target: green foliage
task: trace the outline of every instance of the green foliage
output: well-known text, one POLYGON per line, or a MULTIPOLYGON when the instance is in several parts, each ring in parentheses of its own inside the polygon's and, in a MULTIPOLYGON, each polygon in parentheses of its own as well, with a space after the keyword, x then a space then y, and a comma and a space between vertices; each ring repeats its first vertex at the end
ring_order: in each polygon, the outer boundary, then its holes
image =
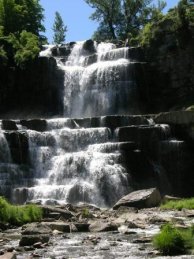
POLYGON ((0 24, 4 29, 4 35, 6 36, 10 34, 11 33, 16 33, 20 32, 24 30, 31 32, 38 36, 40 32, 45 30, 44 26, 42 25, 43 17, 44 19, 43 13, 43 9, 39 3, 39 0, 19 0, 21 1, 15 0, 0 0, 0 24))
POLYGON ((54 35, 54 43, 59 44, 63 42, 65 42, 66 34, 67 30, 67 26, 64 25, 61 15, 60 16, 59 12, 56 12, 55 15, 55 19, 53 27, 54 35))
POLYGON ((82 211, 81 216, 82 214, 82 218, 92 218, 92 214, 90 212, 88 208, 84 208, 82 211))
POLYGON ((5 223, 9 223, 17 226, 20 225, 27 223, 36 221, 40 221, 42 217, 42 209, 36 206, 36 205, 16 206, 10 204, 2 197, 0 197, 0 221, 4 222, 5 223))
POLYGON ((182 210, 183 208, 188 209, 194 209, 194 198, 188 198, 190 199, 186 199, 176 200, 168 201, 161 205, 161 208, 164 209, 171 209, 182 210))
POLYGON ((39 3, 39 0, 0 0, 0 56, 1 64, 6 64, 13 66, 18 65, 16 66, 24 67, 28 61, 33 60, 38 54, 40 50, 39 46, 41 43, 43 38, 40 34, 40 32, 45 30, 42 24, 43 18, 43 9, 39 3))
POLYGON ((95 9, 95 11, 90 18, 99 22, 99 26, 97 30, 94 35, 94 38, 98 40, 106 40, 117 39, 124 40, 128 38, 131 41, 137 37, 142 29, 147 23, 151 21, 155 22, 159 20, 162 16, 162 11, 166 4, 164 1, 160 0, 158 1, 158 5, 152 4, 153 0, 85 0, 91 7, 95 9))
POLYGON ((182 254, 186 249, 186 242, 184 239, 182 234, 176 228, 169 224, 167 224, 163 226, 159 234, 156 235, 153 240, 153 244, 157 250, 158 249, 163 255, 175 255, 182 254))
POLYGON ((29 60, 33 60, 38 54, 40 50, 39 45, 39 41, 37 36, 32 33, 26 31, 22 31, 17 38, 17 35, 11 34, 10 33, 8 41, 12 44, 14 51, 14 59, 16 64, 21 67, 25 66, 25 65, 29 60))
POLYGON ((107 36, 109 37, 104 39, 116 39, 116 27, 118 26, 120 18, 121 18, 121 1, 119 0, 85 0, 87 4, 89 4, 93 9, 94 7, 95 11, 91 16, 90 18, 99 22, 99 27, 97 31, 97 33, 95 33, 95 39, 99 35, 107 37, 107 36))
POLYGON ((191 36, 190 29, 190 25, 194 24, 194 7, 188 4, 186 0, 181 0, 178 5, 178 6, 172 9, 165 15, 159 15, 157 19, 151 19, 151 21, 145 25, 139 36, 140 45, 148 47, 157 46, 157 48, 164 43, 166 44, 168 39, 169 48, 171 43, 174 47, 180 47, 184 48, 184 47, 188 42, 191 36), (170 43, 169 40, 169 36, 170 38, 170 43))

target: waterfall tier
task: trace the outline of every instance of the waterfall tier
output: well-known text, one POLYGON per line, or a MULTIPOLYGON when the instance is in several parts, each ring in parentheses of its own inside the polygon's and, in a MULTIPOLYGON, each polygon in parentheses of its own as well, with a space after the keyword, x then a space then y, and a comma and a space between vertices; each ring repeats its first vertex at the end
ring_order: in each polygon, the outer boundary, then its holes
MULTIPOLYGON (((139 96, 136 81, 136 60, 130 56, 130 49, 126 47, 118 48, 113 43, 102 43, 98 44, 92 41, 87 41, 83 42, 76 42, 73 46, 67 53, 59 53, 56 58, 59 69, 63 71, 64 75, 64 115, 68 117, 85 117, 120 114, 135 114, 139 113, 139 96)), ((41 52, 39 56, 47 56, 52 55, 54 47, 55 46, 46 46, 46 50, 41 52)))
POLYGON ((174 139, 169 125, 163 124, 155 124, 145 116, 108 116, 79 119, 54 119, 46 120, 42 119, 14 121, 1 121, 0 144, 0 195, 5 195, 16 203, 22 203, 34 200, 44 203, 68 203, 77 204, 81 202, 93 204, 102 207, 110 207, 120 198, 134 189, 157 186, 164 193, 169 193, 175 189, 181 191, 180 186, 172 181, 175 174, 177 178, 181 180, 182 166, 188 158, 186 142, 174 139), (172 160, 177 164, 177 158, 180 166, 172 166, 172 160))

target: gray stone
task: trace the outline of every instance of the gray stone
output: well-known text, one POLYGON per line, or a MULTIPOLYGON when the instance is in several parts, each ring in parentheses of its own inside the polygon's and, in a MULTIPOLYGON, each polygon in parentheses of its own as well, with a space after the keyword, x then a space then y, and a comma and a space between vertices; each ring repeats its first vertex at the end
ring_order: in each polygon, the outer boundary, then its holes
POLYGON ((139 190, 131 193, 121 198, 113 207, 113 209, 117 209, 121 206, 133 207, 140 208, 146 208, 155 207, 159 205, 161 201, 161 196, 159 192, 156 188, 153 188, 149 189, 139 190))
POLYGON ((56 221, 58 222, 44 222, 40 223, 43 224, 41 225, 52 230, 57 230, 61 232, 68 233, 70 233, 70 225, 65 223, 61 221, 56 221))
POLYGON ((30 223, 32 224, 28 224, 23 227, 24 228, 26 228, 22 231, 22 235, 32 235, 51 234, 52 231, 51 230, 46 224, 42 223, 30 223))
POLYGON ((89 226, 89 230, 92 232, 101 232, 116 231, 117 229, 117 225, 111 222, 104 222, 100 221, 96 221, 90 224, 92 225, 89 226))
POLYGON ((50 235, 22 235, 22 236, 19 243, 20 246, 31 246, 35 244, 40 242, 43 243, 48 243, 50 239, 50 235))

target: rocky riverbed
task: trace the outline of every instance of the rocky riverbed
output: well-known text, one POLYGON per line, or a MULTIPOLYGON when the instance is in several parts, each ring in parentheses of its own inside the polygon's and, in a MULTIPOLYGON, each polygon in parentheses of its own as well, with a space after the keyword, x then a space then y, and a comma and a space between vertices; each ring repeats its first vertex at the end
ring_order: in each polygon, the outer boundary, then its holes
MULTIPOLYGON (((21 259, 34 258, 62 259, 69 258, 80 258, 87 259, 92 258, 96 259, 105 258, 169 258, 171 257, 162 257, 159 252, 154 249, 152 245, 152 238, 159 230, 161 225, 166 222, 172 222, 177 226, 184 228, 194 223, 194 211, 190 210, 175 211, 171 210, 162 210, 156 207, 155 208, 139 209, 119 206, 118 210, 106 209, 101 209, 83 204, 79 206, 66 205, 64 206, 43 206, 44 216, 42 222, 28 224, 18 228, 12 228, 2 224, 0 228, 5 229, 0 232, 0 258, 4 258, 8 259, 13 258, 21 259)), ((194 255, 184 255, 174 258, 194 258, 194 255)))

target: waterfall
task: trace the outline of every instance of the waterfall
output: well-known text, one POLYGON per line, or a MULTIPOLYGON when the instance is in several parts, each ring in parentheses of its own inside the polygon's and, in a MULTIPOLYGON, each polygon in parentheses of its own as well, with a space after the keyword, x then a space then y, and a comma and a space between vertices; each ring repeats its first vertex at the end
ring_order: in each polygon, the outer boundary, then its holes
POLYGON ((126 170, 121 163, 121 154, 110 148, 106 151, 103 146, 111 147, 113 143, 109 143, 110 139, 110 132, 108 128, 87 128, 72 129, 67 126, 67 120, 59 119, 56 119, 47 121, 49 131, 42 133, 38 133, 34 131, 28 131, 29 139, 29 149, 31 156, 31 161, 36 172, 36 186, 28 188, 28 200, 40 200, 45 203, 49 200, 57 200, 58 203, 69 203, 76 204, 79 202, 84 202, 94 204, 102 207, 109 206, 115 203, 119 197, 127 193, 128 179, 126 170), (98 149, 94 148, 98 145, 98 149))
MULTIPOLYGON (((135 78, 135 61, 130 59, 129 47, 117 48, 115 44, 109 43, 97 43, 90 40, 69 45, 64 47, 63 52, 55 46, 48 46, 40 53, 40 57, 55 58, 59 69, 64 75, 64 89, 63 93, 64 113, 64 118, 38 119, 0 121, 0 195, 4 195, 17 203, 23 203, 35 200, 44 203, 64 204, 68 203, 77 204, 81 202, 92 204, 102 207, 111 207, 122 197, 138 187, 151 187, 160 186, 161 181, 166 186, 167 178, 163 176, 168 172, 172 179, 177 170, 187 161, 183 155, 185 143, 181 140, 173 140, 170 126, 166 124, 154 124, 154 116, 129 115, 139 113, 138 93, 135 78), (170 166, 171 158, 178 166, 170 166), (178 164, 176 160, 181 160, 178 164), (53 53, 55 48, 55 57, 53 53)), ((183 170, 177 174, 181 180, 183 170)))
POLYGON ((135 81, 134 79, 133 62, 130 62, 128 55, 129 48, 121 48, 117 49, 115 44, 109 43, 99 43, 101 44, 94 43, 92 52, 87 50, 85 46, 86 42, 77 42, 74 46, 68 58, 65 62, 58 58, 58 67, 64 71, 64 115, 71 117, 88 117, 95 116, 132 113, 134 114, 139 111, 138 103, 138 99, 135 81), (129 110, 125 109, 130 106, 129 110))

